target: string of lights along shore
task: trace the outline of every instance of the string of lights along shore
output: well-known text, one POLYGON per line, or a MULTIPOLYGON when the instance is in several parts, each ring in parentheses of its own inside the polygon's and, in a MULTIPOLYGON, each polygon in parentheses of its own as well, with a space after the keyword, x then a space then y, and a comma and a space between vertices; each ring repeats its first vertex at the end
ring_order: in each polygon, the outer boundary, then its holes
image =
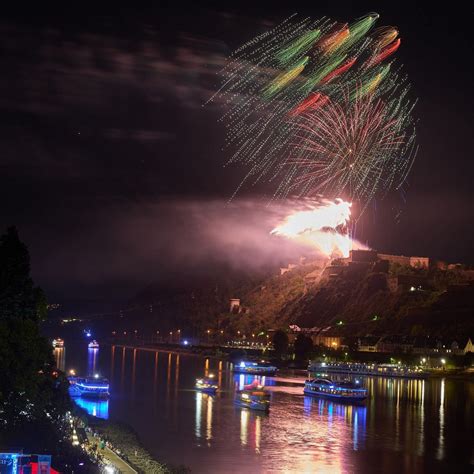
POLYGON ((254 185, 263 180, 274 183, 274 198, 323 196, 330 199, 341 198, 358 203, 362 212, 373 199, 390 191, 401 189, 406 180, 417 151, 414 119, 412 115, 415 102, 409 98, 409 85, 401 66, 396 65, 395 54, 401 43, 397 27, 377 25, 379 14, 371 13, 350 23, 343 23, 324 17, 320 19, 300 18, 296 13, 268 31, 252 39, 236 50, 221 71, 222 83, 216 94, 209 100, 225 104, 221 120, 226 126, 226 154, 228 163, 242 163, 246 171, 233 196, 245 185, 254 185))

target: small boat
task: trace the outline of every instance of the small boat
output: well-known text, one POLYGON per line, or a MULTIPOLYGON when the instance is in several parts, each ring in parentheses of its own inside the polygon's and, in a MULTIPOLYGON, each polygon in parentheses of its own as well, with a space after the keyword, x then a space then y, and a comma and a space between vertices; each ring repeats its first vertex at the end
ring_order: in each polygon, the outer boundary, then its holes
POLYGON ((335 382, 328 379, 319 378, 319 379, 305 380, 304 393, 306 395, 318 397, 323 397, 340 401, 357 402, 362 402, 367 398, 368 394, 367 389, 360 387, 357 383, 353 383, 349 381, 335 382))
POLYGON ((215 381, 214 376, 215 375, 211 374, 207 377, 201 378, 196 379, 195 388, 200 391, 203 392, 211 394, 215 394, 218 389, 218 386, 215 381))
POLYGON ((233 366, 233 373, 239 373, 253 375, 259 375, 274 376, 278 369, 274 366, 270 365, 264 361, 259 362, 261 363, 245 361, 241 361, 240 363, 233 366))
POLYGON ((256 380, 250 385, 244 386, 243 390, 238 390, 235 395, 234 402, 237 406, 250 409, 268 412, 270 408, 270 395, 267 390, 266 392, 263 386, 259 385, 256 380))
POLYGON ((57 339, 53 339, 52 344, 54 348, 62 348, 64 347, 64 343, 63 339, 59 338, 55 338, 57 339))
POLYGON ((102 377, 96 376, 92 378, 88 377, 83 378, 70 376, 72 377, 68 377, 69 383, 69 394, 73 397, 94 398, 101 399, 109 398, 109 384, 108 380, 102 377))
POLYGON ((99 343, 95 340, 91 341, 88 345, 88 348, 91 349, 98 349, 99 347, 99 343))

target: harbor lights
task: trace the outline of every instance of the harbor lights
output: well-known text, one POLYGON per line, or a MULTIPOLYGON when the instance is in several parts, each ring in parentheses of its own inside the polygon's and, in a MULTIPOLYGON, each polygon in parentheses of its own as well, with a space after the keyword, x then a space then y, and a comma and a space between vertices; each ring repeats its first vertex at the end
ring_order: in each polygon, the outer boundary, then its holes
POLYGON ((74 376, 76 375, 76 371, 74 369, 70 369, 69 372, 70 376, 74 376))

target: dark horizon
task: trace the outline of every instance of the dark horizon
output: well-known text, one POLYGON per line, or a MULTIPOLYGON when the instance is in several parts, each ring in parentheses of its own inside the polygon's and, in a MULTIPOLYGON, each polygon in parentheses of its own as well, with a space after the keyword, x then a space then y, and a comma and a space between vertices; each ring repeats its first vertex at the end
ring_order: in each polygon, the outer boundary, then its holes
POLYGON ((295 12, 316 17, 326 15, 339 20, 350 20, 375 9, 380 14, 379 25, 397 25, 403 42, 396 56, 410 80, 412 98, 418 98, 417 108, 419 152, 408 180, 405 203, 395 194, 373 204, 357 224, 356 237, 385 253, 426 256, 455 263, 473 264, 471 226, 473 216, 470 120, 472 108, 469 21, 468 15, 434 6, 379 6, 323 3, 257 6, 242 11, 227 4, 219 8, 166 8, 95 10, 94 14, 43 6, 26 15, 18 10, 7 11, 0 23, 3 41, 1 121, 2 159, 1 197, 3 204, 0 226, 16 225, 32 256, 33 277, 52 298, 71 298, 132 293, 153 281, 160 281, 178 267, 191 272, 210 262, 215 249, 226 262, 226 246, 232 246, 233 252, 249 251, 252 240, 231 241, 210 236, 205 225, 226 226, 238 235, 247 235, 249 202, 257 202, 261 213, 271 188, 267 183, 245 190, 234 202, 234 219, 229 221, 224 207, 244 174, 239 166, 222 167, 227 158, 221 149, 225 133, 215 107, 202 107, 218 82, 217 67, 234 48, 295 12), (200 255, 194 250, 201 245, 204 249, 200 255))

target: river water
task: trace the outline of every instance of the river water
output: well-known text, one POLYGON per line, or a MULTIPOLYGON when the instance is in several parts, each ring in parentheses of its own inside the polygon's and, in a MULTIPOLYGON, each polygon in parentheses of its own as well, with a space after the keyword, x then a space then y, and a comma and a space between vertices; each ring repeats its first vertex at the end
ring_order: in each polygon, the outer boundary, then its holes
POLYGON ((194 473, 369 473, 474 472, 474 383, 451 379, 410 380, 369 377, 361 382, 369 389, 370 397, 364 406, 347 405, 303 396, 304 377, 288 375, 262 380, 271 392, 271 409, 269 414, 262 414, 233 406, 234 389, 252 381, 253 377, 233 375, 230 362, 189 355, 105 346, 97 350, 90 350, 82 343, 55 350, 58 366, 66 371, 73 369, 80 375, 97 373, 108 378, 111 385, 111 396, 109 401, 95 402, 78 399, 79 403, 93 415, 127 423, 138 433, 144 445, 157 459, 172 465, 186 465, 194 473), (195 379, 210 372, 214 373, 221 389, 214 397, 193 390, 195 379))

